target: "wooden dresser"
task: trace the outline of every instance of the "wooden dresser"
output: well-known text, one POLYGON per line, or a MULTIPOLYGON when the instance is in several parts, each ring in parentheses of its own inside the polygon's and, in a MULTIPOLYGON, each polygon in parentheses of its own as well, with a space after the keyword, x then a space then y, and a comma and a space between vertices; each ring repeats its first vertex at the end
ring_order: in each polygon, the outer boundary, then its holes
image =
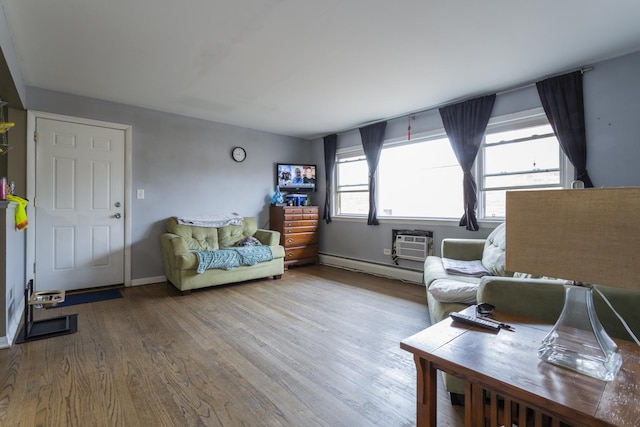
POLYGON ((272 206, 270 209, 270 229, 281 232, 280 243, 285 249, 285 259, 284 264, 286 269, 293 265, 300 265, 314 263, 318 263, 318 238, 319 210, 317 206, 272 206))

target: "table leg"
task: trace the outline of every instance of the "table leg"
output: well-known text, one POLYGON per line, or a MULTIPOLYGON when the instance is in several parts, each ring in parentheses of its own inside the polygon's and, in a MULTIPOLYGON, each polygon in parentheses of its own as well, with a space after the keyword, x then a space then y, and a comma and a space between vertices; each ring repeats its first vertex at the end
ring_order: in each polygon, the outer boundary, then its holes
POLYGON ((437 427, 437 371, 431 362, 419 357, 418 355, 414 355, 414 359, 417 371, 417 420, 416 425, 419 426, 437 427))
POLYGON ((473 414, 472 410, 473 406, 472 407, 473 399, 473 388, 471 382, 466 382, 465 387, 465 398, 464 419, 464 423, 465 427, 473 426, 473 414))

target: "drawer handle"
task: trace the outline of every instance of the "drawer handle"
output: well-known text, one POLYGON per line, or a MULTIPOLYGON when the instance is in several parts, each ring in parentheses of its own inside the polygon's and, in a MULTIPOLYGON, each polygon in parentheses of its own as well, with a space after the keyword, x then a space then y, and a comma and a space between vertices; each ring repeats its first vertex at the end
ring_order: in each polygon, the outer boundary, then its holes
POLYGON ((288 244, 289 243, 293 242, 293 239, 289 238, 290 239, 287 239, 288 244))
POLYGON ((293 255, 293 253, 289 253, 288 252, 287 257, 292 257, 293 255))
POLYGON ((312 222, 312 225, 317 225, 317 223, 316 222, 312 222))
POLYGON ((287 226, 292 226, 293 224, 292 223, 288 223, 287 226))

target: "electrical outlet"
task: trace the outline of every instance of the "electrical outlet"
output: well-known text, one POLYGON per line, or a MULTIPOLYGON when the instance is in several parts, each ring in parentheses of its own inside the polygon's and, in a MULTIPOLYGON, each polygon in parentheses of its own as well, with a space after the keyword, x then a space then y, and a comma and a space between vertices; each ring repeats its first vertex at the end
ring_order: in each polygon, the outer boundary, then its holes
POLYGON ((383 254, 386 255, 391 255, 391 249, 383 249, 383 254))

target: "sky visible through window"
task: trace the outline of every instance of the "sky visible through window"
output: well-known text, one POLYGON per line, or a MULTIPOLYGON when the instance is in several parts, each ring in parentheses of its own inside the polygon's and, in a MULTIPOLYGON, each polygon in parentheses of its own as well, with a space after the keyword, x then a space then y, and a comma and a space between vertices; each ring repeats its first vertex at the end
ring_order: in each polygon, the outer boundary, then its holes
MULTIPOLYGON (((463 173, 447 137, 388 146, 383 148, 379 161, 377 183, 377 217, 432 218, 460 218, 463 213, 463 173)), ((561 188, 559 145, 549 124, 487 134, 481 151, 478 184, 482 212, 478 212, 480 218, 504 218, 506 190, 532 188, 561 188)), ((337 163, 338 177, 338 214, 367 215, 369 209, 368 186, 368 168, 364 155, 355 155, 337 163)))

